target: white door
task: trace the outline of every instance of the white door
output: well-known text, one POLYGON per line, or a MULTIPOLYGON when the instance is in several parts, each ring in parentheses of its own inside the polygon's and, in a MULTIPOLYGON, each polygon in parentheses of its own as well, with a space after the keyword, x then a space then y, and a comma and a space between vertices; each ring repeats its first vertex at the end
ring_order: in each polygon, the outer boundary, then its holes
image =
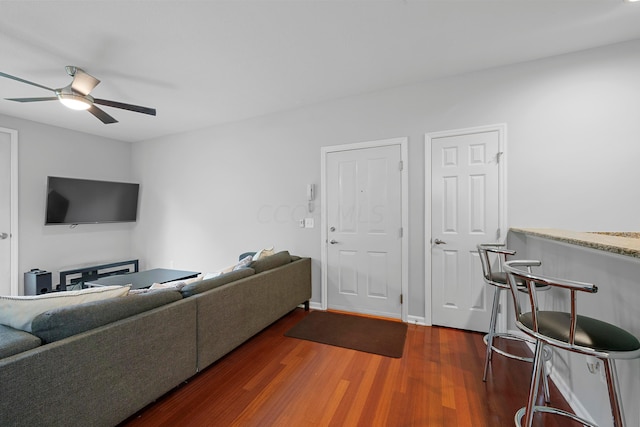
POLYGON ((11 151, 11 135, 0 130, 0 295, 12 295, 11 282, 11 240, 10 236, 11 232, 11 151))
POLYGON ((377 315, 394 318, 401 318, 402 268, 402 169, 400 144, 387 146, 332 152, 326 154, 326 204, 327 270, 326 274, 328 303, 328 308, 337 310, 377 315))
POLYGON ((476 244, 494 242, 501 240, 501 213, 500 168, 502 128, 479 128, 431 137, 431 246, 432 324, 482 332, 488 331, 493 292, 483 281, 480 261, 476 249, 476 244))

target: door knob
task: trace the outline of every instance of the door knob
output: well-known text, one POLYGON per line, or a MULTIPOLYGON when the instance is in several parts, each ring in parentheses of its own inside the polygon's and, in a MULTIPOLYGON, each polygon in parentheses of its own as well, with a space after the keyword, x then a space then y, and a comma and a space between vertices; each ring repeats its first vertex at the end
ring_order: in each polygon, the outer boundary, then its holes
POLYGON ((332 244, 336 244, 339 243, 335 240, 333 239, 328 243, 332 244))
POLYGON ((0 234, 0 240, 3 240, 8 238, 9 236, 9 234, 3 232, 1 233, 0 234))
POLYGON ((436 238, 434 242, 437 245, 445 244, 447 243, 441 240, 436 238))

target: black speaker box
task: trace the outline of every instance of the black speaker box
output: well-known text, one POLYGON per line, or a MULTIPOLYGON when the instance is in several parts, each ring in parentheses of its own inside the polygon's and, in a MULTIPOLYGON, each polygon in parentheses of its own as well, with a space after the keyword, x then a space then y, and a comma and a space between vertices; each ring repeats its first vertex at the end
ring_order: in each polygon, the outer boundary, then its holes
POLYGON ((24 291, 25 295, 38 295, 46 293, 51 292, 52 288, 52 276, 51 272, 35 269, 31 270, 31 271, 24 273, 24 291))

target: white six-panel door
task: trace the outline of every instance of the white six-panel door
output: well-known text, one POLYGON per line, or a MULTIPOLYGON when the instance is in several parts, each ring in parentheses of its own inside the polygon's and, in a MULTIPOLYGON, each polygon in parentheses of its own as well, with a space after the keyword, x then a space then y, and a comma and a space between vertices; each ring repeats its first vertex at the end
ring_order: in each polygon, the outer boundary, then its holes
POLYGON ((402 266, 402 170, 400 145, 386 146, 326 153, 327 216, 327 276, 328 308, 338 310, 371 314, 395 318, 401 318, 402 266))
POLYGON ((431 237, 427 245, 431 249, 432 324, 482 332, 488 331, 493 291, 483 282, 480 262, 476 249, 477 244, 501 240, 500 219, 501 212, 499 168, 501 129, 479 129, 430 138, 431 164, 431 237))

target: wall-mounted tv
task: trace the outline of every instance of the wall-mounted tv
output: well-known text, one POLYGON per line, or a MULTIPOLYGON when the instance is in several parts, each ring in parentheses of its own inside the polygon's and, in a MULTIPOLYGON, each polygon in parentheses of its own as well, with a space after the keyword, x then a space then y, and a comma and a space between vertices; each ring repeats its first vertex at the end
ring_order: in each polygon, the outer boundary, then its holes
POLYGON ((89 224, 123 222, 135 222, 137 218, 139 184, 107 181, 57 177, 49 176, 47 182, 46 210, 45 225, 73 224, 89 224))

